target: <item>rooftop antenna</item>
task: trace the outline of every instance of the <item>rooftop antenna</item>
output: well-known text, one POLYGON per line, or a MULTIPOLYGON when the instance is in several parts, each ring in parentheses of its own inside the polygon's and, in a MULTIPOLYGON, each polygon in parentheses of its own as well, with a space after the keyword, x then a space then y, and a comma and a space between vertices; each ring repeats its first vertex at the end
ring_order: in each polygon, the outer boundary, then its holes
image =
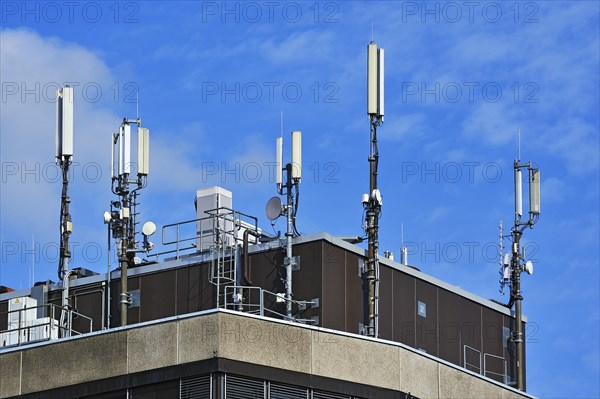
POLYGON ((378 248, 378 225, 382 204, 382 197, 377 185, 378 163, 379 156, 377 144, 377 128, 383 123, 384 117, 384 49, 380 48, 372 41, 367 48, 367 112, 370 124, 370 154, 368 159, 370 167, 370 181, 369 194, 363 194, 362 201, 365 212, 365 232, 368 238, 368 259, 362 276, 368 283, 369 287, 366 310, 362 332, 362 334, 378 338, 379 271, 378 248))
POLYGON ((73 159, 74 101, 74 95, 72 87, 67 85, 57 90, 56 107, 56 128, 55 132, 56 146, 56 158, 62 172, 62 184, 60 218, 60 245, 59 254, 58 277, 62 283, 61 314, 60 320, 64 336, 70 336, 71 327, 69 324, 71 319, 67 314, 70 306, 69 299, 69 260, 71 257, 71 253, 69 249, 69 240, 72 230, 72 221, 69 209, 71 200, 68 194, 68 171, 73 159))
POLYGON ((139 119, 139 92, 136 92, 136 119, 139 119))
MULTIPOLYGON (((287 219, 286 244, 286 255, 284 259, 284 265, 286 272, 284 301, 286 304, 286 320, 294 320, 292 308, 293 301, 292 284, 292 272, 295 265, 296 261, 292 254, 292 238, 299 235, 295 221, 298 208, 299 198, 299 185, 302 175, 302 162, 301 131, 292 131, 292 148, 291 161, 283 167, 283 136, 276 138, 276 184, 278 195, 286 195, 287 199, 287 203, 284 207, 280 199, 276 197, 271 198, 268 203, 266 208, 267 216, 272 222, 285 213, 287 219), (284 185, 282 173, 286 172, 286 181, 284 185)), ((283 131, 283 113, 281 110, 281 128, 283 131)))
POLYGON ((108 225, 109 231, 117 241, 116 247, 121 271, 121 285, 120 316, 121 326, 127 325, 127 310, 131 303, 131 295, 128 291, 127 284, 127 277, 128 267, 134 264, 135 254, 142 252, 148 252, 153 248, 153 244, 148 241, 148 237, 153 234, 156 228, 153 223, 147 222, 141 232, 144 238, 141 243, 136 239, 138 224, 137 218, 139 214, 137 197, 139 191, 147 186, 147 180, 149 172, 149 129, 143 127, 141 118, 134 119, 123 118, 117 134, 111 134, 111 191, 120 198, 116 201, 111 201, 110 210, 104 213, 104 223, 108 225), (137 127, 137 174, 131 166, 135 166, 131 161, 131 126, 137 127), (114 161, 118 164, 115 169, 114 161))
MULTIPOLYGON (((533 274, 533 263, 525 259, 525 255, 520 246, 520 239, 526 227, 533 228, 539 219, 540 211, 540 170, 534 167, 531 162, 522 163, 518 158, 513 163, 514 173, 515 202, 514 223, 509 236, 512 242, 511 247, 511 255, 505 253, 502 268, 501 288, 507 283, 510 287, 510 300, 506 306, 511 309, 515 307, 515 329, 512 333, 512 340, 515 344, 516 356, 516 385, 519 390, 524 390, 524 373, 523 369, 524 351, 524 336, 522 322, 522 302, 523 298, 521 290, 521 274, 524 270, 529 274, 533 274), (521 220, 523 215, 522 196, 522 169, 527 169, 529 180, 529 218, 525 221, 521 220)), ((518 134, 518 154, 520 158, 520 128, 518 134)), ((501 223, 500 228, 500 241, 504 237, 501 223)), ((501 241, 500 249, 504 249, 501 241)))

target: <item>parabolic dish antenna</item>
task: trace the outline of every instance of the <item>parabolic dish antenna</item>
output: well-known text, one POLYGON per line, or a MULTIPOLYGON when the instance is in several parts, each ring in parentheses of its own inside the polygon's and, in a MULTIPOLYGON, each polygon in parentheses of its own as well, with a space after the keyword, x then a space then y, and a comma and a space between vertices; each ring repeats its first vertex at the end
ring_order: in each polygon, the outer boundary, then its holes
POLYGON ((269 200, 266 205, 266 215, 268 219, 272 221, 277 219, 278 217, 282 215, 284 209, 283 208, 282 203, 280 198, 276 196, 275 196, 270 199, 269 200))

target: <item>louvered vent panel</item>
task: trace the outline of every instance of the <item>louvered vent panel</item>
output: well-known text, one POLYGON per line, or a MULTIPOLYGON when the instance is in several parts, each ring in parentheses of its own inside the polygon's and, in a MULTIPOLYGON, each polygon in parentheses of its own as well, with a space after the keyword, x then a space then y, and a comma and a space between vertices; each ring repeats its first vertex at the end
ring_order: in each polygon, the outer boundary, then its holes
POLYGON ((204 375, 202 376, 198 376, 181 379, 180 384, 180 399, 211 399, 211 375, 204 375))
POLYGON ((270 383, 270 399, 308 399, 308 389, 295 386, 287 385, 282 384, 270 383))
POLYGON ((265 392, 265 383, 262 381, 245 378, 230 375, 226 375, 226 399, 263 399, 266 397, 265 392))

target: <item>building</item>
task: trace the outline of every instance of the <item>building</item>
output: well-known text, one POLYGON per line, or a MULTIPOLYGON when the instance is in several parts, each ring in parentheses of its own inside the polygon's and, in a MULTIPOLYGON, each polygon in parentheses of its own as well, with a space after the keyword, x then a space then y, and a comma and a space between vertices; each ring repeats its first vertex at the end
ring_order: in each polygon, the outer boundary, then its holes
POLYGON ((366 251, 347 239, 323 233, 293 237, 293 301, 285 298, 285 238, 269 236, 259 232, 257 219, 230 209, 228 204, 211 213, 204 204, 198 210, 198 219, 163 227, 163 241, 168 249, 137 263, 128 269, 127 326, 120 326, 120 271, 99 274, 83 269, 75 269, 69 280, 70 309, 64 313, 61 307, 62 288, 48 281, 25 290, 0 294, 0 398, 310 398, 512 398, 532 396, 513 388, 515 373, 514 347, 511 338, 515 317, 508 308, 434 278, 414 268, 380 256, 378 338, 362 335, 368 304, 368 288, 364 278, 366 251), (292 303, 292 321, 286 314, 286 304, 292 303), (191 226, 191 234, 183 234, 191 226))

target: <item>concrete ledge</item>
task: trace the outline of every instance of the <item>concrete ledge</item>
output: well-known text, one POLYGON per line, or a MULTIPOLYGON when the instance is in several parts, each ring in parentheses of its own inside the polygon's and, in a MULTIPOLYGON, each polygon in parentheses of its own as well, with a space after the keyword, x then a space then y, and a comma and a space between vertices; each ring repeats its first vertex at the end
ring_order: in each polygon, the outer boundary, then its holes
POLYGON ((15 352, 0 356, 0 397, 2 398, 20 394, 20 385, 22 352, 15 352))
POLYGON ((104 379, 211 359, 225 359, 299 373, 310 376, 328 378, 408 393, 421 398, 532 398, 527 395, 398 343, 370 338, 224 310, 215 310, 160 320, 91 334, 85 336, 0 351, 0 398, 32 393, 104 379))

